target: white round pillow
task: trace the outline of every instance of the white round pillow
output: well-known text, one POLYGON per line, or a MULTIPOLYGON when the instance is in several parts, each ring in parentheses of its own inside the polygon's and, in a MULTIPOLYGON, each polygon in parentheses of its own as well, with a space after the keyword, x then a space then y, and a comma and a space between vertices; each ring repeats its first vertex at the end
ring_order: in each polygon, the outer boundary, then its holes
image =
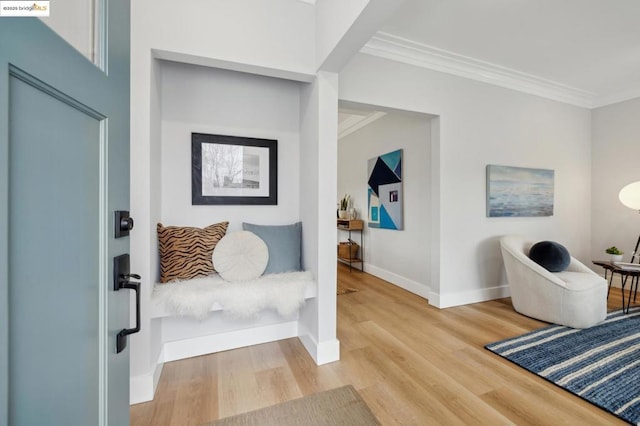
POLYGON ((245 281, 256 279, 261 276, 266 268, 269 259, 269 255, 267 246, 261 238, 249 231, 239 231, 226 234, 217 244, 213 252, 212 257, 214 268, 224 280, 232 282, 245 281))

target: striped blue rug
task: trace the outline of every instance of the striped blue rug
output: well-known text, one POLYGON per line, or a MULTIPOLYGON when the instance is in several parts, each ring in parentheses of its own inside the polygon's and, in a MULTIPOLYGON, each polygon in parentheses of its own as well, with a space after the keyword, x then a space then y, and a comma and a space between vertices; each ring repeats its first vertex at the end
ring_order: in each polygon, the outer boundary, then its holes
POLYGON ((632 424, 640 424, 640 306, 632 309, 626 315, 621 311, 610 312, 603 323, 588 329, 580 330, 556 325, 547 327, 516 337, 489 344, 485 348, 538 375, 632 424))

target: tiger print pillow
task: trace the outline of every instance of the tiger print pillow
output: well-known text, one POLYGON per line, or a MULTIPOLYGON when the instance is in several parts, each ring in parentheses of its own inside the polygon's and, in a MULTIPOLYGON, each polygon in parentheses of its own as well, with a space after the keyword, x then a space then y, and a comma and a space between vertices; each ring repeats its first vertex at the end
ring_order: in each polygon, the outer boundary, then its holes
POLYGON ((212 260, 212 253, 219 240, 225 235, 229 222, 222 222, 203 228, 170 226, 166 227, 159 223, 157 225, 158 242, 160 258, 160 283, 181 279, 188 279, 212 274, 215 270, 212 260))

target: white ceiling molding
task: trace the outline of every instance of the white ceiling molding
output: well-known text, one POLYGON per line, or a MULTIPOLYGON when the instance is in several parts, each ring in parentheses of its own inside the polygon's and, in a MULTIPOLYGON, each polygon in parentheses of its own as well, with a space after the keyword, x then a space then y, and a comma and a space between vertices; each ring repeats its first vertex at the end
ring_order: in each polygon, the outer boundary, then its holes
POLYGON ((338 140, 339 140, 356 131, 370 124, 386 115, 386 112, 374 111, 367 113, 363 111, 340 110, 339 112, 344 118, 340 120, 338 127, 338 140))
POLYGON ((306 3, 314 5, 316 4, 316 0, 297 0, 300 2, 306 3))
POLYGON ((430 46, 387 33, 379 32, 361 49, 362 53, 380 57, 417 66, 479 81, 582 107, 593 108, 601 105, 596 93, 579 89, 532 75, 430 46))

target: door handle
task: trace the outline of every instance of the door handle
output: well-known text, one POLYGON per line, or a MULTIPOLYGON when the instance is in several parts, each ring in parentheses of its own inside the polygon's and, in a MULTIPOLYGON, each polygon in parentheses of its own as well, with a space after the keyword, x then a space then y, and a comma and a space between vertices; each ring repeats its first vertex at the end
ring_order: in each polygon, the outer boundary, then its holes
MULTIPOLYGON (((120 353, 126 348, 128 335, 136 333, 140 331, 140 282, 132 282, 127 280, 121 283, 120 288, 134 290, 136 297, 136 324, 134 328, 127 328, 120 331, 117 335, 116 345, 117 349, 116 353, 120 353)), ((131 277, 135 277, 140 278, 139 275, 131 274, 131 277)))
POLYGON ((135 291, 136 303, 136 324, 134 328, 126 328, 121 330, 116 337, 116 353, 120 353, 126 348, 128 335, 136 333, 140 331, 140 287, 141 283, 130 281, 130 278, 137 279, 141 279, 141 276, 137 274, 132 274, 129 272, 130 262, 128 254, 124 254, 114 258, 114 291, 118 291, 121 289, 127 289, 135 291))

